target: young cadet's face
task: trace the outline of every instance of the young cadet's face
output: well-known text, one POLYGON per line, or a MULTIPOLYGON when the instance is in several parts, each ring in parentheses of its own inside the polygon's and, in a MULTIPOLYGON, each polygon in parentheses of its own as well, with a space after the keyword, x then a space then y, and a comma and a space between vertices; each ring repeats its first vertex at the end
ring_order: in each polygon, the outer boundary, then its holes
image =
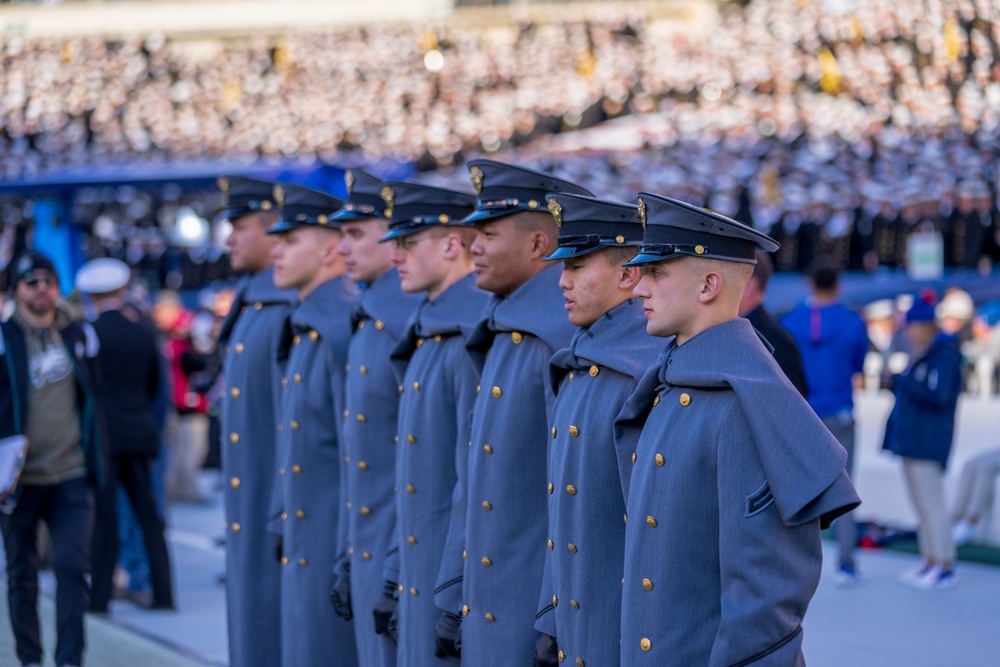
POLYGON ((237 271, 248 271, 254 273, 261 271, 270 264, 270 253, 276 241, 273 235, 268 235, 264 232, 276 220, 276 216, 267 216, 258 212, 232 219, 232 230, 225 243, 229 249, 230 263, 233 269, 237 271))
POLYGON ((604 314, 618 305, 619 284, 623 268, 610 264, 603 252, 599 250, 583 256, 565 259, 559 284, 562 289, 569 321, 576 326, 590 326, 604 314))
POLYGON ((295 289, 300 290, 309 286, 315 281, 324 264, 324 255, 326 247, 332 242, 328 235, 335 234, 339 237, 339 233, 332 229, 322 230, 306 228, 298 228, 282 233, 271 254, 274 267, 273 283, 280 289, 295 289))
POLYGON ((471 248, 474 259, 474 270, 477 275, 476 283, 479 288, 503 296, 508 296, 525 282, 531 275, 531 263, 532 241, 530 234, 524 232, 516 219, 517 214, 505 216, 477 225, 478 235, 471 248))
POLYGON ((400 277, 402 290, 407 293, 436 292, 438 287, 445 279, 445 263, 444 252, 446 245, 446 238, 438 238, 436 229, 426 229, 399 239, 394 245, 393 260, 397 267, 400 277))
POLYGON ((343 222, 342 227, 343 237, 338 247, 338 251, 343 257, 348 274, 353 282, 366 283, 373 282, 393 266, 392 255, 393 247, 391 243, 380 243, 388 228, 388 221, 380 217, 362 220, 343 222))
POLYGON ((666 337, 684 334, 694 318, 699 301, 700 281, 701 275, 687 264, 692 260, 686 256, 643 265, 641 278, 633 292, 636 297, 642 299, 644 311, 647 321, 647 331, 651 336, 666 337))

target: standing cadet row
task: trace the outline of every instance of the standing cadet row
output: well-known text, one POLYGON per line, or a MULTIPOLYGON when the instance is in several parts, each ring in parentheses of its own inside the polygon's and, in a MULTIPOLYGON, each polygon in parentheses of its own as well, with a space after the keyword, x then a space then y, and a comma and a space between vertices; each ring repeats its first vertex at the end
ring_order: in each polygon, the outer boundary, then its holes
POLYGON ((231 665, 435 665, 447 661, 469 665, 648 664, 798 664, 801 660, 801 622, 820 575, 819 528, 859 503, 844 469, 846 454, 775 365, 769 344, 737 312, 758 249, 773 252, 778 244, 742 224, 664 197, 643 194, 634 205, 597 200, 580 187, 545 173, 481 159, 468 165, 476 195, 408 183, 387 183, 358 170, 347 171, 347 201, 315 191, 232 177, 223 181, 233 225, 233 263, 250 272, 224 328, 227 382, 225 414, 231 665))

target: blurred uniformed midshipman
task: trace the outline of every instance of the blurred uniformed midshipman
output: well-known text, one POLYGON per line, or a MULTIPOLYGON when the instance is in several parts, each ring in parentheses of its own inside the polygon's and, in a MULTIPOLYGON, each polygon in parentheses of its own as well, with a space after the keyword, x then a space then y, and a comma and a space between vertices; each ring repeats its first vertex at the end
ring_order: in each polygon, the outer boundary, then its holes
POLYGON ((415 667, 457 663, 456 635, 459 630, 462 593, 470 424, 479 376, 465 348, 465 336, 481 316, 489 295, 475 287, 470 247, 476 231, 455 225, 473 210, 476 197, 461 192, 411 184, 391 184, 397 201, 392 224, 383 240, 395 246, 394 256, 405 292, 427 295, 392 356, 401 380, 396 474, 398 535, 399 635, 398 664, 402 667, 415 667))
POLYGON ((227 589, 229 660, 231 667, 270 667, 280 663, 280 571, 275 538, 268 530, 276 467, 277 382, 280 378, 275 352, 287 317, 297 300, 294 291, 277 289, 273 284, 270 253, 275 239, 264 232, 277 221, 283 189, 270 183, 239 177, 221 177, 219 181, 225 200, 225 214, 234 228, 227 242, 233 269, 250 273, 239 285, 231 310, 220 329, 219 346, 223 353, 225 392, 222 398, 222 454, 227 535, 227 589))
POLYGON ((273 253, 275 286, 296 289, 301 300, 288 321, 278 356, 288 360, 280 381, 281 401, 277 427, 280 463, 277 483, 283 542, 281 596, 282 666, 357 665, 353 626, 337 616, 328 596, 334 582, 333 567, 337 558, 342 467, 342 412, 344 408, 344 370, 351 330, 349 312, 357 290, 345 275, 343 261, 336 248, 341 236, 339 225, 329 220, 343 202, 322 193, 286 185, 285 203, 279 223, 268 231, 280 237, 273 253))
POLYGON ((544 258, 556 248, 557 228, 545 205, 546 192, 591 193, 549 174, 484 160, 470 162, 471 177, 479 195, 477 210, 462 223, 475 226, 479 234, 473 246, 478 286, 494 293, 483 318, 469 336, 467 346, 481 372, 481 388, 474 410, 470 456, 462 641, 462 663, 476 667, 530 665, 538 635, 535 624, 546 553, 547 501, 546 453, 549 439, 549 409, 553 397, 548 382, 548 361, 554 352, 568 345, 575 329, 565 318, 559 286, 560 267, 546 264, 544 258))
POLYGON ((546 259, 563 261, 561 284, 569 320, 578 327, 570 346, 557 352, 550 361, 550 382, 556 397, 550 427, 548 466, 548 555, 540 608, 554 610, 556 643, 544 636, 535 654, 539 665, 555 665, 565 660, 580 665, 618 665, 620 650, 621 589, 625 535, 625 484, 631 471, 630 455, 635 449, 635 439, 614 442, 613 421, 646 370, 654 363, 665 342, 647 334, 641 302, 631 297, 641 270, 622 265, 633 257, 644 233, 635 206, 572 195, 549 195, 548 207, 560 228, 559 247, 546 259))
MULTIPOLYGON (((387 553, 394 548, 396 424, 400 395, 399 383, 389 359, 420 299, 403 293, 392 260, 392 248, 379 243, 394 212, 392 192, 384 182, 359 170, 346 171, 349 199, 334 217, 342 226, 344 236, 339 247, 352 281, 365 284, 353 305, 351 315, 352 337, 347 358, 345 405, 343 415, 343 448, 345 484, 341 510, 346 530, 339 570, 347 570, 350 583, 350 598, 361 667, 387 667, 395 664, 396 645, 387 633, 377 634, 372 610, 383 597, 385 586, 384 564, 387 553)), ((337 589, 339 613, 344 614, 343 584, 337 589)))
POLYGON ((645 374, 615 423, 619 438, 640 431, 629 489, 623 590, 621 664, 631 666, 802 665, 802 620, 819 580, 822 557, 819 529, 860 503, 845 472, 846 453, 786 377, 747 319, 738 317, 739 301, 751 274, 756 248, 773 253, 778 244, 752 228, 699 208, 655 195, 641 194, 638 203, 646 229, 639 255, 627 265, 643 266, 644 274, 634 293, 643 300, 649 334, 672 339, 658 362, 645 374))

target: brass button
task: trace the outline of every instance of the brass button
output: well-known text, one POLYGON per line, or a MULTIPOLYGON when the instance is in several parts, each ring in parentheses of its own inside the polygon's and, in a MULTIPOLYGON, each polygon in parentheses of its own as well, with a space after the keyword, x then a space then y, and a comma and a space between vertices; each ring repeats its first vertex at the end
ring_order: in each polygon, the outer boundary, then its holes
POLYGON ((345 409, 343 412, 344 419, 345 417, 346 419, 349 415, 349 411, 345 409))
POLYGON ((239 533, 241 528, 240 524, 238 522, 234 522, 232 525, 232 531, 235 533, 239 533))
POLYGON ((292 466, 292 472, 295 474, 301 474, 302 470, 301 466, 296 464, 292 466))
POLYGON ((437 336, 436 334, 433 338, 435 342, 441 342, 441 341, 443 338, 443 336, 439 334, 437 336))
POLYGON ((301 374, 297 373, 294 376, 294 381, 299 384, 303 383, 302 382, 302 378, 301 374))
POLYGON ((371 515, 371 509, 365 506, 361 508, 360 512, 363 516, 367 516, 371 515))
POLYGON ((554 549, 554 544, 552 540, 550 538, 548 541, 548 547, 550 551, 554 549))
POLYGON ((702 254, 706 251, 704 246, 699 244, 695 246, 694 251, 695 249, 696 254, 702 254))
POLYGON ((361 423, 366 423, 366 417, 360 414, 356 416, 357 421, 361 423))
POLYGON ((254 309, 258 311, 262 310, 263 306, 262 302, 258 302, 260 301, 254 303, 254 309))
POLYGON ((376 329, 380 331, 384 329, 385 327, 384 323, 380 320, 375 320, 375 325, 376 329))
POLYGON ((660 396, 658 394, 655 398, 654 396, 653 405, 653 407, 657 406, 660 400, 660 396))
POLYGON ((570 543, 568 546, 569 550, 573 553, 577 553, 577 548, 574 544, 570 543))
POLYGON ((599 373, 599 367, 596 365, 592 365, 589 370, 589 373, 591 377, 596 377, 599 373))
POLYGON ((574 485, 567 485, 566 488, 567 493, 572 496, 576 495, 577 491, 574 485))
POLYGON ((617 235, 615 238, 616 243, 619 244, 624 244, 626 239, 623 235, 617 235))
POLYGON ((492 622, 491 623, 495 621, 495 617, 491 614, 486 612, 485 617, 485 618, 488 622, 492 622))
POLYGON ((411 536, 408 537, 408 542, 412 545, 416 545, 417 541, 415 537, 411 535, 411 536))
POLYGON ((640 645, 643 651, 647 651, 648 652, 651 648, 651 641, 647 638, 642 638, 640 645))
POLYGON ((319 333, 315 330, 312 330, 309 332, 309 336, 312 341, 317 341, 319 337, 319 333))
POLYGON ((557 596, 553 595, 552 599, 552 603, 554 607, 558 606, 558 600, 557 596))
POLYGON ((281 520, 283 521, 287 520, 287 514, 286 512, 282 512, 281 515, 281 520))
POLYGON ((299 428, 299 424, 298 422, 293 420, 290 425, 293 430, 298 430, 299 428))
POLYGON ((572 371, 571 370, 568 376, 569 381, 572 382, 574 378, 574 372, 572 371))
POLYGON ((420 348, 422 346, 423 342, 423 338, 418 338, 415 344, 416 348, 420 348))
POLYGON ((554 484, 551 482, 549 482, 548 485, 548 490, 549 494, 552 494, 554 490, 554 484))
POLYGON ((492 394, 495 398, 499 398, 502 396, 502 392, 500 388, 498 386, 494 386, 492 389, 492 394))
POLYGON ((655 459, 655 461, 657 465, 662 467, 663 466, 665 462, 664 457, 660 454, 656 454, 655 459))
POLYGON ((231 478, 230 483, 233 489, 238 489, 240 485, 240 480, 239 478, 235 476, 231 478))
POLYGON ((623 514, 623 521, 626 525, 627 523, 627 513, 625 514, 623 514))
POLYGON ((287 377, 283 377, 281 381, 282 386, 287 387, 288 385, 288 381, 287 377))
POLYGON ((235 387, 231 389, 231 397, 235 399, 239 397, 240 393, 240 389, 235 387))
POLYGON ((236 444, 238 443, 240 438, 238 434, 234 432, 230 436, 230 440, 232 444, 236 444))
POLYGON ((561 663, 563 661, 565 657, 565 654, 561 649, 558 654, 558 658, 561 663))
POLYGON ((241 343, 237 343, 235 347, 235 350, 237 354, 242 354, 245 348, 243 344, 241 343))
POLYGON ((579 435, 579 430, 576 426, 572 425, 569 428, 569 434, 573 437, 578 437, 579 435))
POLYGON ((401 396, 403 394, 404 390, 404 389, 403 385, 399 385, 398 388, 398 392, 401 396))
POLYGON ((520 344, 523 340, 523 335, 519 332, 514 332, 511 334, 512 342, 515 344, 520 344))
POLYGON ((361 365, 359 368, 361 375, 367 375, 367 369, 365 365, 361 365))
POLYGON ((405 488, 408 493, 410 494, 414 494, 415 492, 415 487, 411 485, 407 485, 405 488))
POLYGON ((682 406, 686 406, 690 405, 691 399, 688 393, 682 393, 679 398, 679 401, 682 406))
POLYGON ((420 391, 420 386, 419 382, 415 381, 413 383, 413 389, 416 393, 420 391))
POLYGON ((415 436, 411 434, 406 436, 406 439, 407 443, 411 444, 415 444, 416 440, 415 436))
POLYGON ((651 516, 647 516, 646 521, 649 526, 653 528, 657 527, 657 522, 655 518, 651 516))
POLYGON ((288 558, 284 556, 282 556, 281 561, 281 565, 283 566, 287 566, 288 562, 288 558))
POLYGON ((292 341, 295 346, 299 345, 301 341, 301 337, 298 335, 294 335, 292 341))
POLYGON ((369 561, 373 560, 372 559, 371 554, 368 552, 363 552, 362 555, 363 559, 369 561))
POLYGON ((363 320, 359 322, 357 327, 359 330, 364 328, 366 323, 367 322, 363 320))
POLYGON ((554 439, 556 437, 557 431, 556 427, 553 426, 551 429, 551 437, 554 439))
POLYGON ((645 577, 642 581, 642 585, 645 590, 650 592, 653 588, 653 584, 650 579, 646 578, 645 577))
POLYGON ((487 511, 491 511, 492 507, 491 503, 487 501, 483 501, 482 504, 483 508, 487 511))
POLYGON ((463 605, 462 610, 462 614, 463 616, 467 616, 469 612, 469 610, 468 605, 463 605))
POLYGON ((359 461, 357 465, 360 470, 364 471, 368 470, 368 466, 366 462, 362 461, 359 461))
POLYGON ((578 603, 574 600, 571 599, 570 604, 574 609, 579 610, 579 603, 578 603))
POLYGON ((488 557, 484 557, 480 560, 484 566, 488 567, 492 565, 492 561, 488 557))
POLYGON ((489 444, 485 444, 483 448, 487 455, 491 455, 493 453, 493 449, 492 448, 489 444))
POLYGON ((302 566, 306 566, 308 563, 307 559, 303 558, 300 558, 299 560, 299 564, 302 566))
POLYGON ((632 460, 632 464, 635 465, 637 460, 637 456, 636 453, 633 452, 631 462, 632 460))
POLYGON ((418 597, 418 590, 412 587, 409 590, 411 594, 412 595, 416 597, 417 595, 418 597))

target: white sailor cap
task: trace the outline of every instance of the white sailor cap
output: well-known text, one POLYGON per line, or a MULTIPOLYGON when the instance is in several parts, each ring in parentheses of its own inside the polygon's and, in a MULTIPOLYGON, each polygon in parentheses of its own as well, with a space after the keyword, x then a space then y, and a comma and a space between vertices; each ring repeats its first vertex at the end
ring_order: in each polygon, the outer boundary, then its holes
POLYGON ((127 285, 131 277, 131 272, 128 266, 122 261, 111 258, 100 258, 89 261, 82 266, 76 277, 76 287, 80 292, 90 294, 101 294, 113 292, 127 285))

